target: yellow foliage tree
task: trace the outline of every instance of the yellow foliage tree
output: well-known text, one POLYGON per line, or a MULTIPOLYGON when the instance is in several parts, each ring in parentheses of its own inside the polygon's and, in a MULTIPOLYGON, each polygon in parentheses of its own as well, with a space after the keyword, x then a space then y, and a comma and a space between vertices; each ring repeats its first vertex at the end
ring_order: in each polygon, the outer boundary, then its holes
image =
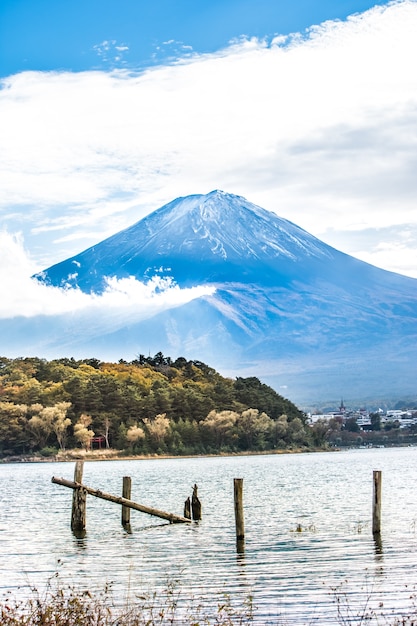
POLYGON ((132 449, 134 445, 134 444, 141 440, 145 438, 145 434, 144 429, 139 426, 136 423, 128 429, 126 433, 126 438, 132 449))
POLYGON ((143 420, 145 425, 151 438, 156 445, 159 446, 163 443, 170 426, 170 422, 165 413, 159 414, 153 419, 146 418, 143 420))
POLYGON ((86 414, 82 414, 79 420, 74 427, 74 435, 78 442, 87 450, 91 447, 91 441, 94 436, 94 431, 88 429, 88 427, 92 422, 91 416, 86 414))

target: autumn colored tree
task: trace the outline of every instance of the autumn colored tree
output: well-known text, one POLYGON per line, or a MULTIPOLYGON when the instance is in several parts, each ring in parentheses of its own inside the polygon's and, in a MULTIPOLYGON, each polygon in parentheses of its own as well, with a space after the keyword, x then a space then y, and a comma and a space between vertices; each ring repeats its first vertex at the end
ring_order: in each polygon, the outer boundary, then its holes
POLYGON ((230 447, 237 439, 237 435, 235 427, 236 423, 239 418, 239 414, 237 412, 228 410, 218 412, 213 409, 201 423, 201 427, 209 433, 212 437, 213 442, 217 449, 220 450, 226 446, 230 447))
POLYGON ((251 408, 242 412, 237 421, 238 432, 244 440, 244 448, 248 450, 255 449, 264 449, 266 444, 265 437, 271 428, 272 422, 271 418, 264 412, 260 413, 258 409, 251 408))
POLYGON ((163 448, 165 443, 165 438, 170 428, 170 422, 165 413, 156 415, 156 417, 152 419, 146 418, 143 420, 152 445, 155 450, 163 448))
POLYGON ((287 433, 286 435, 288 444, 302 444, 307 443, 307 435, 305 430, 304 425, 300 418, 297 417, 288 423, 287 433))
POLYGON ((145 439, 145 433, 143 428, 139 426, 136 423, 130 427, 127 431, 125 436, 127 440, 132 451, 136 443, 141 440, 145 439))
POLYGON ((27 405, 21 405, 10 402, 0 402, 0 451, 4 454, 21 454, 27 451, 30 446, 30 438, 26 428, 27 420, 27 405))
POLYGON ((272 447, 275 448, 279 447, 281 448, 285 446, 285 441, 287 433, 288 427, 288 419, 286 414, 282 414, 278 419, 272 422, 271 427, 271 437, 272 447))
POLYGON ((67 412, 71 405, 69 402, 60 402, 52 407, 46 407, 41 413, 45 413, 50 415, 52 425, 52 429, 56 437, 59 446, 61 450, 65 450, 65 446, 67 439, 68 431, 71 421, 67 416, 67 412))
POLYGON ((61 402, 51 406, 47 407, 37 404, 29 406, 27 412, 31 416, 27 423, 27 428, 31 433, 38 448, 43 448, 46 444, 53 432, 60 449, 65 449, 65 444, 67 436, 67 431, 71 421, 67 416, 67 412, 71 404, 68 402, 61 402))
POLYGON ((35 447, 42 448, 44 447, 52 431, 52 425, 50 417, 42 413, 44 409, 43 405, 39 404, 34 404, 27 408, 26 413, 31 416, 27 422, 27 428, 31 435, 35 447))
POLYGON ((86 414, 82 414, 78 422, 74 426, 74 436, 79 443, 87 450, 91 447, 91 441, 94 436, 95 432, 88 428, 92 422, 91 416, 86 414))

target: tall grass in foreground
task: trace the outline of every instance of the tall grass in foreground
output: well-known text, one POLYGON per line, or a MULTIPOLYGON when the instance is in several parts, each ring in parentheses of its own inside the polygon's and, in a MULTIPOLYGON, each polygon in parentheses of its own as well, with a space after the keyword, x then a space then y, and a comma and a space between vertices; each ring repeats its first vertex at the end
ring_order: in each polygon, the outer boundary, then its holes
MULTIPOLYGON (((177 582, 169 583, 163 592, 136 596, 121 608, 113 603, 111 585, 105 587, 103 591, 93 594, 89 591, 77 590, 70 586, 64 588, 50 581, 46 589, 42 594, 32 587, 30 598, 21 601, 5 596, 0 601, 0 626, 197 626, 286 626, 295 624, 294 617, 288 622, 284 616, 261 618, 256 616, 252 595, 248 595, 245 599, 240 599, 240 605, 236 606, 228 594, 219 594, 218 598, 211 603, 211 609, 207 605, 207 598, 193 598, 186 602, 182 598, 177 582)), ((403 615, 394 614, 384 609, 383 602, 376 602, 371 591, 366 599, 356 599, 341 586, 330 591, 335 607, 334 619, 328 614, 322 619, 315 613, 311 618, 301 617, 296 626, 319 626, 323 623, 341 626, 417 626, 417 597, 413 589, 410 593, 409 598, 411 606, 403 615)))
POLYGON ((111 587, 107 585, 103 591, 95 595, 88 591, 79 591, 71 587, 63 588, 49 584, 45 592, 41 595, 34 587, 30 598, 22 601, 6 598, 0 602, 0 626, 164 626, 171 625, 204 626, 242 626, 254 623, 252 599, 249 595, 241 607, 236 608, 232 605, 231 598, 226 594, 219 596, 216 607, 210 610, 199 600, 192 600, 186 605, 180 601, 180 592, 174 583, 169 583, 164 593, 137 596, 134 601, 129 601, 123 608, 115 607, 112 598, 111 587))
POLYGON ((367 588, 366 593, 357 598, 356 594, 346 588, 346 582, 331 590, 337 614, 337 622, 338 626, 417 626, 417 595, 414 587, 405 586, 404 592, 404 599, 408 601, 409 606, 408 609, 404 608, 400 613, 398 609, 385 608, 383 594, 376 593, 373 587, 367 588))

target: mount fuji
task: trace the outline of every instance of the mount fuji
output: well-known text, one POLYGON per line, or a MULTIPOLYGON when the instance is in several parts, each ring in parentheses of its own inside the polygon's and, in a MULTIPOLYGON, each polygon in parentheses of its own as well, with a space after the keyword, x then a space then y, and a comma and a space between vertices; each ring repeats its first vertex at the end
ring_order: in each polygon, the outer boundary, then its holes
MULTIPOLYGON (((142 320, 129 319, 126 324, 102 325, 97 318, 94 332, 84 332, 82 322, 78 321, 77 332, 67 333, 68 318, 55 320, 59 330, 51 341, 62 342, 65 335, 67 354, 81 351, 103 359, 133 358, 140 353, 157 352, 204 361, 228 376, 256 376, 297 403, 339 397, 360 399, 414 395, 417 391, 417 280, 376 268, 332 248, 294 224, 235 195, 214 191, 206 195, 194 195, 174 200, 133 225, 73 257, 52 266, 35 277, 44 284, 68 289, 75 288, 88 294, 103 294, 110 279, 135 279, 143 283, 158 279, 172 281, 181 288, 212 287, 205 295, 142 320)), ((45 320, 38 320, 38 330, 46 324, 45 320)))
POLYGON ((78 287, 84 291, 99 293, 106 287, 106 277, 126 278, 132 276, 140 280, 149 280, 152 276, 171 277, 181 286, 212 283, 217 285, 227 283, 257 284, 267 287, 287 284, 295 279, 322 273, 338 255, 327 246, 293 224, 237 196, 218 191, 204 195, 195 195, 177 199, 154 212, 137 223, 89 249, 46 270, 38 277, 51 285, 65 287, 78 287))

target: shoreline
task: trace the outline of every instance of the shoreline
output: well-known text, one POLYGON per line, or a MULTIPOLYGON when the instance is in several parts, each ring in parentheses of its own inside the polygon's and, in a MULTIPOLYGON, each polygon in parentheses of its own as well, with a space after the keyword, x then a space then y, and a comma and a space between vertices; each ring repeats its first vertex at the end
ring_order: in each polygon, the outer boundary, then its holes
MULTIPOLYGON (((324 447, 283 449, 276 449, 260 451, 246 451, 217 453, 178 455, 168 454, 164 455, 150 454, 146 455, 142 454, 137 455, 121 454, 121 451, 113 449, 106 449, 90 451, 85 451, 73 449, 46 457, 35 455, 11 455, 6 457, 0 458, 0 464, 44 463, 67 463, 79 461, 127 461, 150 460, 205 458, 213 458, 249 456, 286 455, 307 453, 306 454, 326 452, 336 452, 345 450, 359 449, 364 446, 345 446, 339 447, 328 446, 324 447)), ((408 444, 399 444, 398 443, 381 447, 393 448, 391 447, 415 447, 408 444)))
POLYGON ((333 452, 338 450, 335 448, 297 448, 295 449, 286 449, 259 451, 248 451, 211 454, 169 455, 119 455, 120 451, 111 449, 90 451, 86 452, 75 450, 66 451, 62 453, 48 457, 44 457, 35 455, 14 455, 0 459, 0 464, 43 463, 52 463, 84 461, 122 461, 145 460, 179 459, 190 458, 216 458, 236 456, 257 456, 308 453, 321 452, 333 452))

